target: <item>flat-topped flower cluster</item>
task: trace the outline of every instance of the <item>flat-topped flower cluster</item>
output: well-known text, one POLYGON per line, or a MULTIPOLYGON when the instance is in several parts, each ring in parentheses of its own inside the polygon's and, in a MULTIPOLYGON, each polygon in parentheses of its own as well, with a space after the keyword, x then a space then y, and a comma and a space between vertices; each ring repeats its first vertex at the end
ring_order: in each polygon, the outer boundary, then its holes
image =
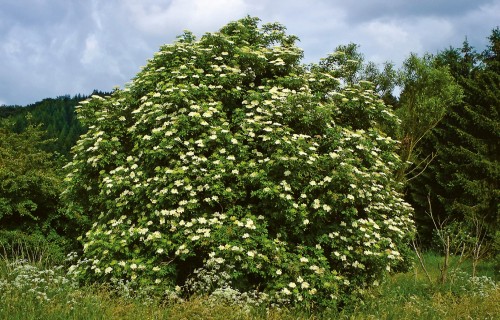
POLYGON ((400 162, 394 151, 398 144, 382 131, 397 125, 398 120, 377 96, 368 82, 347 85, 338 79, 335 72, 316 65, 305 66, 300 63, 302 51, 294 45, 295 37, 286 35, 283 26, 274 23, 258 27, 258 19, 249 17, 229 24, 216 33, 208 33, 198 40, 188 32, 173 44, 162 47, 129 85, 107 97, 94 96, 79 107, 80 120, 90 128, 73 150, 74 158, 68 166, 66 197, 73 202, 68 209, 89 217, 93 223, 83 238, 84 250, 82 262, 72 268, 86 280, 128 281, 141 285, 156 285, 160 290, 176 288, 183 292, 211 293, 226 290, 263 293, 269 301, 293 303, 328 304, 378 281, 384 272, 400 264, 407 240, 413 230, 410 206, 404 202, 392 177, 400 162))

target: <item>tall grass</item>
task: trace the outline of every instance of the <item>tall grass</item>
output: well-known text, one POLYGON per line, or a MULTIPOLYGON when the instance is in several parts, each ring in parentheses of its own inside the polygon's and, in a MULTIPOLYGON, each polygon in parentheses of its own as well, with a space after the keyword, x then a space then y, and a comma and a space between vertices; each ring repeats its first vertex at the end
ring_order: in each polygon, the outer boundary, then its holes
POLYGON ((422 268, 416 265, 411 271, 390 276, 379 288, 371 290, 370 295, 361 305, 355 307, 349 315, 350 319, 482 319, 498 319, 500 314, 500 289, 495 278, 494 269, 494 264, 490 262, 482 262, 478 277, 471 277, 472 266, 470 261, 459 263, 459 257, 451 257, 451 268, 447 283, 440 283, 440 269, 443 263, 443 257, 432 253, 426 253, 424 257, 427 270, 433 282, 429 281, 422 268))
MULTIPOLYGON (((274 308, 258 307, 212 300, 206 297, 194 297, 186 301, 165 301, 150 299, 126 297, 103 285, 79 287, 65 272, 65 268, 55 266, 38 254, 31 255, 26 252, 19 252, 18 256, 0 254, 0 319, 175 319, 269 319, 273 320, 290 319, 476 319, 497 319, 500 314, 500 290, 496 283, 493 263, 481 263, 478 277, 471 277, 470 263, 463 263, 451 270, 447 283, 429 282, 423 271, 418 266, 409 272, 388 276, 385 282, 368 292, 363 300, 340 311, 334 310, 318 312, 291 308, 274 308)), ((439 268, 442 258, 430 253, 424 255, 427 268, 434 280, 439 278, 439 268)))

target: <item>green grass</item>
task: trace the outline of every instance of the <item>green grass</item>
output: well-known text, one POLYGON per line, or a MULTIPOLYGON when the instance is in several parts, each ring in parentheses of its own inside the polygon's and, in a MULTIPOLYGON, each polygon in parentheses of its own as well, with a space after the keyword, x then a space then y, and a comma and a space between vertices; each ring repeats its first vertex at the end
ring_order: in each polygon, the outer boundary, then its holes
POLYGON ((484 261, 478 269, 479 276, 474 282, 470 276, 470 263, 466 262, 459 265, 458 259, 453 257, 447 283, 441 284, 433 279, 439 279, 442 257, 429 253, 424 255, 429 273, 433 281, 429 282, 423 271, 417 267, 408 272, 389 276, 383 284, 369 291, 364 299, 340 311, 312 313, 307 310, 282 308, 276 309, 235 305, 219 302, 215 303, 206 297, 195 297, 183 302, 166 302, 120 297, 104 286, 93 286, 79 287, 67 278, 63 268, 49 267, 47 263, 42 260, 17 262, 5 257, 0 260, 0 319, 161 319, 281 319, 427 319, 497 319, 500 314, 500 289, 494 281, 494 264, 484 261))

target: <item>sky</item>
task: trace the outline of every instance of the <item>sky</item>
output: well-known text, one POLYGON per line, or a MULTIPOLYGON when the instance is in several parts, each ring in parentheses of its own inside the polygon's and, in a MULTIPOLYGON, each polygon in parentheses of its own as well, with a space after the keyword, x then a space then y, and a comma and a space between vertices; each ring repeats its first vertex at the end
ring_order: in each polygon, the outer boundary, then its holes
POLYGON ((299 37, 298 46, 304 50, 304 63, 315 62, 333 52, 339 44, 357 43, 366 60, 381 63, 389 60, 399 66, 411 52, 419 54, 434 53, 450 47, 460 47, 465 39, 480 52, 484 49, 491 31, 500 24, 500 0, 359 0, 355 1, 337 0, 0 0, 0 105, 27 105, 47 98, 65 95, 90 94, 93 90, 110 91, 115 87, 122 87, 129 82, 163 44, 171 43, 185 30, 189 30, 199 37, 207 32, 215 32, 227 23, 249 15, 260 18, 263 23, 278 22, 287 27, 288 33, 299 37))

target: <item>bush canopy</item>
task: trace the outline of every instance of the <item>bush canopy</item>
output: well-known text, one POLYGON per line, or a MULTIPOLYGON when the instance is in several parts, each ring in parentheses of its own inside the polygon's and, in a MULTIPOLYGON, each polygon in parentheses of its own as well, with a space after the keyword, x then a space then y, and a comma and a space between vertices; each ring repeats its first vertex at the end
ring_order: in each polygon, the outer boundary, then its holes
POLYGON ((397 126, 398 120, 373 90, 372 84, 366 81, 350 83, 343 80, 341 71, 356 61, 338 58, 344 53, 336 52, 317 64, 301 64, 302 52, 295 44, 297 37, 286 35, 284 26, 275 23, 259 26, 259 19, 247 17, 226 25, 218 32, 205 34, 199 39, 187 31, 172 44, 163 46, 129 84, 105 97, 95 96, 82 103, 78 110, 80 119, 89 129, 74 147, 64 194, 69 203, 66 209, 75 216, 87 216, 92 224, 82 238, 84 251, 79 263, 70 268, 86 281, 119 281, 138 286, 188 293, 212 294, 221 292, 258 293, 262 299, 274 303, 332 305, 378 281, 386 271, 401 265, 408 240, 413 233, 412 210, 399 193, 401 186, 392 177, 401 164, 396 152, 397 141, 386 135, 383 130, 397 126))

